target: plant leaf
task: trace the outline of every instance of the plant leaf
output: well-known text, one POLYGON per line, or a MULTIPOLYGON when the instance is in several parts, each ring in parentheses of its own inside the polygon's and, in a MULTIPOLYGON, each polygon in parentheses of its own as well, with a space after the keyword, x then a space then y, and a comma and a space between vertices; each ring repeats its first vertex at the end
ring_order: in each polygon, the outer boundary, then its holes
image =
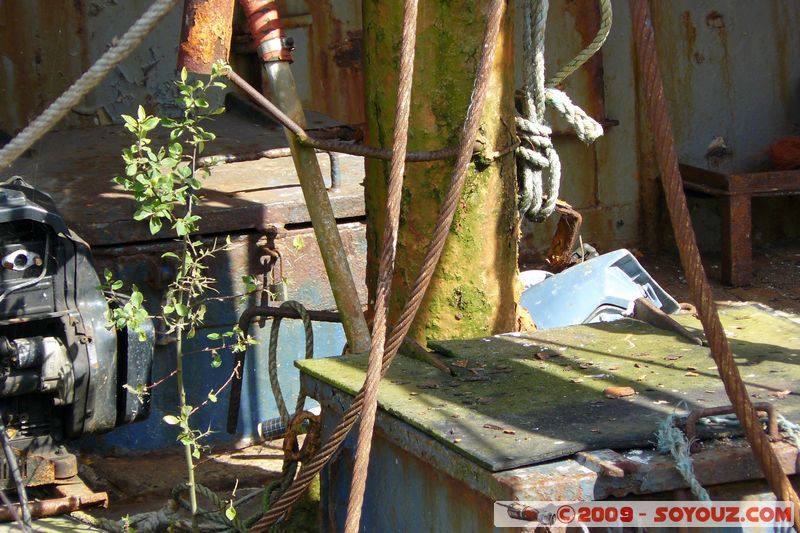
POLYGON ((232 504, 225 510, 225 515, 228 520, 232 522, 236 517, 236 511, 232 504))
POLYGON ((160 219, 156 217, 151 217, 149 221, 149 228, 151 232, 152 236, 158 233, 161 229, 162 225, 162 223, 160 219))

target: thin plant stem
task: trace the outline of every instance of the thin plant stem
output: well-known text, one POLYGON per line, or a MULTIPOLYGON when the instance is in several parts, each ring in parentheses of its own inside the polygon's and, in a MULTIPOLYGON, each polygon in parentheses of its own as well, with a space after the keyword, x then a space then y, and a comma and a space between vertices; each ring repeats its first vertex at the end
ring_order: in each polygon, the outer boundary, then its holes
MULTIPOLYGON (((177 378, 179 393, 179 407, 182 418, 187 404, 183 375, 183 364, 182 341, 185 327, 184 318, 182 317, 178 320, 177 327, 176 360, 177 378)), ((197 531, 197 498, 196 493, 194 460, 192 454, 192 444, 189 442, 184 444, 184 448, 187 471, 187 481, 192 519, 192 529, 197 531)), ((181 263, 177 279, 182 281, 186 274, 186 258, 189 253, 189 242, 192 236, 188 233, 183 236, 181 263)), ((191 163, 192 167, 192 175, 194 175, 197 148, 194 146, 191 163)), ((191 215, 192 207, 192 196, 187 197, 187 215, 191 215)), ((185 293, 179 290, 178 297, 178 303, 183 306, 185 293)), ((189 431, 188 426, 189 415, 185 415, 187 428, 184 430, 189 431)))

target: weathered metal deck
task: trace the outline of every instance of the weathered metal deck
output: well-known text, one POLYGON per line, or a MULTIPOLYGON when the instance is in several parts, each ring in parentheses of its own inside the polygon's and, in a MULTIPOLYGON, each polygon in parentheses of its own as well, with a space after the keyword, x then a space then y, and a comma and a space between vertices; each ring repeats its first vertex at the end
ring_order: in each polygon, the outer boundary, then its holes
MULTIPOLYGON (((463 341, 440 342, 432 344, 451 358, 460 374, 454 378, 414 360, 398 357, 381 385, 374 467, 367 493, 388 502, 386 491, 416 491, 422 486, 445 493, 454 487, 453 498, 476 497, 475 521, 491 524, 492 499, 547 500, 587 500, 658 493, 686 488, 671 459, 652 450, 657 427, 670 413, 729 404, 708 350, 634 320, 611 323, 463 341), (630 386, 637 392, 631 398, 607 399, 602 391, 609 386, 630 386), (390 487, 393 474, 404 489, 390 487)), ((795 393, 800 382, 800 325, 792 319, 756 305, 722 307, 721 316, 749 390, 755 400, 769 402, 790 421, 800 418, 800 398, 795 393)), ((326 407, 325 427, 328 431, 363 381, 365 364, 363 356, 299 362, 304 387, 326 407)), ((706 486, 760 479, 761 475, 746 443, 725 427, 694 456, 697 478, 706 486)), ((350 442, 340 458, 323 476, 323 513, 338 524, 349 485, 350 442)), ((429 527, 457 508, 464 509, 441 495, 426 518, 408 518, 403 527, 429 527)), ((797 450, 787 442, 774 444, 788 474, 796 472, 797 450)), ((697 321, 688 315, 678 319, 689 327, 699 328, 697 321)), ((405 505, 418 496, 406 495, 396 505, 405 505)), ((384 524, 376 513, 367 524, 384 524)), ((717 429, 703 425, 707 437, 717 429)))
MULTIPOLYGON (((11 168, 0 171, 0 180, 19 175, 35 186, 53 195, 56 204, 71 228, 94 247, 154 240, 146 224, 134 224, 132 216, 137 208, 131 197, 110 180, 123 171, 121 151, 132 143, 131 135, 119 125, 107 127, 52 132, 36 144, 30 157, 20 157, 11 168)), ((236 162, 213 167, 209 176, 203 180, 203 204, 197 209, 202 218, 201 231, 206 234, 221 234, 239 230, 262 230, 271 225, 308 224, 308 214, 291 157, 236 162)), ((203 155, 246 154, 267 150, 288 148, 283 129, 256 112, 251 116, 243 116, 244 111, 233 111, 216 117, 207 127, 218 136, 203 155)), ((363 218, 363 158, 341 154, 339 158, 343 179, 340 190, 329 195, 337 219, 363 218)), ((307 113, 309 131, 346 127, 318 113, 307 113)), ((330 163, 327 154, 317 154, 326 184, 330 177, 330 163)), ((163 132, 157 129, 156 143, 163 141, 163 132)))
MULTIPOLYGON (((398 357, 381 386, 380 405, 387 412, 421 430, 490 471, 500 471, 563 457, 580 451, 605 448, 624 449, 651 446, 655 430, 670 412, 729 404, 708 349, 638 321, 621 321, 472 340, 434 342, 431 346, 455 360, 460 375, 453 378, 414 360, 398 357), (610 386, 633 387, 635 396, 610 400, 602 392, 610 386)), ((749 306, 723 308, 722 316, 752 397, 774 402, 779 412, 791 420, 800 417, 800 396, 782 392, 795 390, 800 379, 800 325, 749 306)), ((352 395, 362 383, 366 360, 356 357, 297 362, 304 372, 352 395)), ((697 326, 696 319, 686 316, 678 318, 689 326, 697 326)))

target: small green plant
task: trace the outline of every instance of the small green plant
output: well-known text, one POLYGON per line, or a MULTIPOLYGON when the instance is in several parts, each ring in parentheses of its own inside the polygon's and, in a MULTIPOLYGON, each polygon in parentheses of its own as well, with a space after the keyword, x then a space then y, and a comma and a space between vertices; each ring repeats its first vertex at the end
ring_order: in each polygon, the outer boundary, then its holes
POLYGON ((131 522, 130 515, 125 515, 122 519, 122 529, 124 533, 137 533, 137 529, 131 526, 131 522))
MULTIPOLYGON (((211 90, 222 89, 223 64, 215 64, 208 80, 189 81, 187 71, 183 69, 176 84, 184 112, 182 117, 174 119, 149 116, 140 105, 136 117, 123 115, 124 126, 134 137, 134 143, 122 151, 125 173, 113 180, 133 196, 137 206, 133 219, 147 223, 153 236, 169 228, 177 237, 178 248, 161 256, 175 265, 175 275, 164 294, 158 315, 151 317, 144 308, 144 297, 135 285, 130 286, 130 296, 122 296, 123 281, 114 279, 110 271, 104 272, 103 288, 112 303, 106 317, 110 326, 132 328, 143 340, 142 324, 153 317, 163 324, 163 333, 175 337, 176 369, 169 376, 143 389, 127 389, 141 399, 151 389, 174 375, 178 385, 179 401, 176 413, 162 417, 165 423, 180 428, 178 438, 185 450, 190 500, 193 517, 198 512, 194 475, 195 461, 200 458, 203 447, 201 440, 211 432, 191 428, 191 416, 208 403, 215 403, 221 390, 227 387, 240 369, 236 368, 222 387, 210 391, 200 407, 187 404, 184 380, 184 340, 193 338, 204 320, 209 293, 214 291, 215 280, 208 274, 208 264, 215 254, 230 249, 232 241, 206 243, 196 237, 201 217, 195 212, 202 199, 199 195, 203 179, 209 174, 209 166, 198 166, 198 158, 216 135, 203 127, 203 123, 225 110, 210 106, 206 96, 211 90), (159 127, 168 130, 168 143, 156 148, 152 135, 159 127)), ((238 328, 226 332, 209 334, 208 339, 221 341, 221 346, 211 349, 211 367, 221 366, 220 350, 242 351, 255 341, 238 328)), ((259 289, 253 282, 247 285, 247 291, 259 289)))

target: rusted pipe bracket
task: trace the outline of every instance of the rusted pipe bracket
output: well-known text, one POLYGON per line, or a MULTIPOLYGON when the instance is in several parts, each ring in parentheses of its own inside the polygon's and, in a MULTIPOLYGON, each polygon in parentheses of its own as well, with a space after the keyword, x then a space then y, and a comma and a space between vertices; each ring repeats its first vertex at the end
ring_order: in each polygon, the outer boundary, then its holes
POLYGON ((568 204, 561 200, 557 200, 556 205, 556 210, 560 215, 556 231, 554 235, 547 253, 546 261, 552 272, 557 273, 572 265, 572 253, 577 243, 582 223, 582 215, 568 204))
POLYGON ((257 44, 259 53, 263 62, 280 61, 292 61, 291 51, 294 47, 293 39, 285 36, 283 24, 274 0, 239 0, 245 12, 250 33, 257 44))
MULTIPOLYGON (((697 439, 697 422, 702 418, 714 416, 727 415, 736 413, 732 405, 693 410, 686 419, 684 431, 690 444, 690 452, 695 453, 700 450, 702 445, 697 439)), ((767 414, 767 433, 771 441, 776 441, 780 439, 780 435, 778 427, 778 421, 775 406, 767 402, 756 402, 752 404, 756 412, 763 412, 767 414)))

